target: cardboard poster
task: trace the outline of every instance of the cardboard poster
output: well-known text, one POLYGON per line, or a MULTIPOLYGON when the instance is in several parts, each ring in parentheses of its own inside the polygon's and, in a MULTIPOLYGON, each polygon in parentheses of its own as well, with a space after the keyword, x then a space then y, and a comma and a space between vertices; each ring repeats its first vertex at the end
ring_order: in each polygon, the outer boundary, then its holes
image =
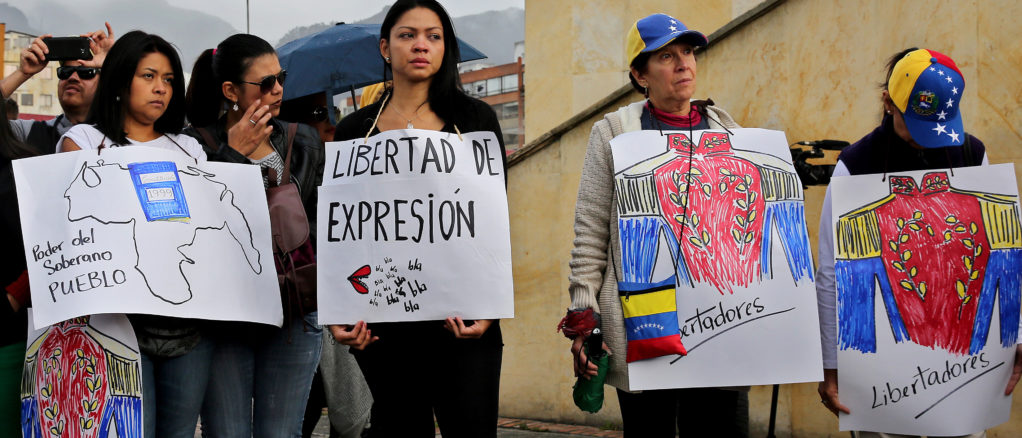
POLYGON ((143 404, 141 362, 137 341, 128 319, 120 314, 82 316, 38 329, 32 329, 33 310, 29 309, 29 333, 23 372, 21 398, 22 436, 37 438, 49 437, 100 438, 108 437, 139 438, 143 437, 143 404))
POLYGON ((832 196, 837 300, 839 385, 841 401, 853 414, 840 416, 841 430, 864 430, 917 435, 959 435, 977 432, 1009 420, 1011 398, 1002 395, 1012 368, 1019 331, 1020 296, 1022 292, 1022 242, 1016 181, 1012 164, 988 166, 879 174, 835 178, 832 183, 832 196))
POLYGON ((90 151, 76 151, 13 161, 36 324, 41 327, 78 316, 107 313, 142 313, 190 318, 249 321, 281 325, 282 313, 271 247, 267 205, 259 167, 239 164, 197 162, 181 153, 139 146, 90 151))
POLYGON ((805 219, 802 186, 793 167, 784 132, 757 129, 735 129, 732 133, 713 130, 686 132, 635 131, 612 139, 622 271, 617 286, 625 317, 630 389, 732 386, 814 381, 822 378, 813 263, 805 219))
POLYGON ((317 246, 319 267, 318 274, 319 323, 324 324, 350 324, 361 320, 373 322, 436 320, 457 316, 469 319, 513 318, 513 297, 508 210, 501 150, 493 132, 477 132, 458 134, 413 129, 389 131, 364 139, 327 143, 323 185, 319 190, 317 246))

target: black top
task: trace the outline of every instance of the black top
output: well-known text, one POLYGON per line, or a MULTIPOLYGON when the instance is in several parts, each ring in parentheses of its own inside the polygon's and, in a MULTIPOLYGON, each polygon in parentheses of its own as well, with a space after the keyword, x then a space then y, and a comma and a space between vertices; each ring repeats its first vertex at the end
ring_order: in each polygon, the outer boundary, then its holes
MULTIPOLYGON (((506 151, 501 129, 495 113, 489 105, 478 99, 470 98, 471 106, 457 116, 457 120, 451 121, 446 121, 441 131, 449 133, 456 133, 454 126, 462 133, 481 131, 494 131, 500 146, 502 163, 506 171, 506 151)), ((380 110, 381 101, 367 106, 343 118, 337 125, 333 141, 341 141, 366 137, 368 132, 380 110)), ((379 127, 375 127, 370 135, 375 135, 380 133, 379 127)), ((507 176, 505 171, 505 182, 507 176)))
MULTIPOLYGON (((373 335, 395 342, 395 336, 401 338, 401 342, 462 342, 479 343, 483 345, 503 345, 499 321, 495 321, 483 336, 477 340, 457 340, 443 328, 443 321, 418 321, 416 322, 372 323, 373 335)), ((495 113, 489 105, 477 99, 471 98, 471 106, 460 113, 453 122, 446 120, 441 132, 456 133, 454 126, 461 132, 490 131, 494 132, 500 145, 502 164, 505 170, 505 183, 507 177, 506 151, 500 127, 495 113)), ((336 127, 334 142, 366 137, 373 122, 380 110, 381 101, 364 107, 342 119, 336 127)), ((379 134, 381 130, 376 126, 370 135, 379 134)), ((359 351, 351 350, 357 355, 359 351)), ((465 321, 468 326, 471 321, 465 321)))
MULTIPOLYGON (((324 151, 318 132, 310 126, 299 123, 294 139, 291 164, 292 182, 297 184, 310 224, 310 231, 315 238, 316 209, 318 192, 317 187, 321 184, 324 167, 324 151)), ((207 145, 205 140, 196 128, 190 125, 182 133, 193 137, 204 146, 208 161, 248 164, 253 164, 250 160, 229 145, 225 117, 221 117, 215 124, 206 127, 217 141, 217 145, 207 145)), ((268 141, 283 161, 286 156, 286 134, 289 123, 275 118, 270 120, 270 125, 274 128, 268 141)))
POLYGON ((984 144, 976 137, 967 134, 966 145, 941 148, 930 148, 918 149, 903 140, 894 132, 892 116, 886 115, 879 127, 852 145, 842 150, 838 158, 847 168, 852 175, 899 172, 929 169, 974 166, 981 165, 985 152, 984 144))

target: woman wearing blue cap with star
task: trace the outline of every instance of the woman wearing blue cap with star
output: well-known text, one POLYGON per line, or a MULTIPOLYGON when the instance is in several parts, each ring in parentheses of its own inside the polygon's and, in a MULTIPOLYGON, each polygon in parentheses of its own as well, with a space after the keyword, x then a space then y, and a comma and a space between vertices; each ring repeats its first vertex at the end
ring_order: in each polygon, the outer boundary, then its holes
MULTIPOLYGON (((884 112, 881 125, 854 144, 842 150, 832 176, 843 176, 984 165, 988 164, 983 142, 965 132, 959 106, 966 85, 963 76, 952 58, 932 50, 911 48, 895 54, 887 64, 887 77, 881 94, 884 112)), ((837 369, 837 326, 835 265, 831 206, 833 202, 829 186, 822 207, 819 237, 819 266, 816 279, 823 356, 824 378, 818 388, 822 404, 834 414, 851 412, 840 402, 837 369)), ((1010 394, 1022 374, 1022 344, 1016 347, 1014 371, 1003 393, 1010 394)), ((880 432, 859 432, 858 437, 904 437, 880 432)), ((984 431, 966 437, 979 438, 986 436, 984 431)))
POLYGON ((748 435, 748 400, 746 391, 715 388, 668 389, 630 392, 627 362, 674 354, 686 354, 676 330, 655 339, 627 339, 624 314, 618 288, 621 275, 621 243, 619 237, 611 146, 611 139, 627 132, 642 130, 675 130, 734 129, 740 127, 727 112, 714 106, 712 101, 691 100, 696 90, 697 67, 695 50, 709 43, 702 33, 689 29, 679 20, 664 14, 653 14, 637 21, 629 32, 626 42, 632 86, 647 98, 621 108, 594 124, 587 148, 576 206, 574 247, 572 251, 570 285, 572 308, 558 327, 571 339, 575 374, 587 379, 597 375, 597 366, 588 360, 582 348, 585 339, 597 327, 601 329, 611 354, 605 382, 617 388, 626 437, 674 437, 677 431, 683 436, 743 437, 748 435))

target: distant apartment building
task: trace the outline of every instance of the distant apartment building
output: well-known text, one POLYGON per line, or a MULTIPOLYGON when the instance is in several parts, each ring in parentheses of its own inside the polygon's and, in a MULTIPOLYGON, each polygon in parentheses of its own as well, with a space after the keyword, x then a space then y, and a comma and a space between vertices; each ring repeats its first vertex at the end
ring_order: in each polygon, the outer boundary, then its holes
POLYGON ((465 91, 471 96, 481 99, 492 107, 497 116, 504 139, 505 146, 509 154, 523 146, 524 134, 524 96, 523 77, 524 65, 520 57, 517 62, 465 71, 461 72, 461 80, 465 91))
MULTIPOLYGON (((58 115, 62 112, 57 96, 57 85, 58 81, 56 70, 59 66, 55 62, 49 63, 45 68, 23 84, 9 97, 13 99, 18 103, 20 113, 19 118, 43 119, 58 115)), ((21 52, 28 47, 36 36, 13 30, 6 30, 4 34, 3 69, 3 78, 15 72, 19 66, 21 52)))

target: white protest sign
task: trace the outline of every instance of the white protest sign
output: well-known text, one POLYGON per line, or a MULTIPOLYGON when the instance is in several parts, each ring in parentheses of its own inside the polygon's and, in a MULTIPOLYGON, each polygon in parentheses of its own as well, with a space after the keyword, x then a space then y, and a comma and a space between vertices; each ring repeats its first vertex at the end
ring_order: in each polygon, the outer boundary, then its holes
POLYGON ((814 269, 805 221, 802 186, 793 167, 784 132, 757 129, 735 129, 732 133, 713 131, 676 132, 638 131, 619 136, 610 141, 613 154, 622 261, 618 289, 625 317, 630 389, 731 386, 814 381, 822 378, 818 320, 813 278, 814 269), (679 355, 683 343, 688 355, 679 355))
POLYGON ((62 436, 86 437, 107 436, 109 431, 116 431, 116 436, 127 438, 141 438, 143 434, 143 388, 140 352, 132 326, 124 314, 94 315, 74 318, 49 326, 31 329, 33 320, 32 309, 29 309, 29 330, 23 370, 21 394, 21 427, 23 436, 62 436))
POLYGON ((841 430, 863 430, 916 435, 958 435, 974 433, 1009 420, 1011 397, 1002 395, 1012 368, 1019 328, 1020 295, 1022 291, 1022 242, 1015 174, 1011 164, 987 166, 840 177, 831 181, 837 296, 839 387, 841 400, 852 412, 839 418, 841 430))
POLYGON ((282 313, 271 247, 268 212, 261 176, 257 166, 222 163, 199 163, 177 152, 137 146, 90 151, 76 151, 13 161, 36 324, 45 326, 77 316, 104 313, 143 313, 178 317, 282 324, 282 313))
POLYGON ((435 320, 458 316, 468 319, 513 318, 513 297, 508 212, 501 149, 493 132, 476 132, 459 135, 427 130, 393 130, 369 138, 327 143, 323 185, 319 190, 318 219, 318 307, 320 324, 350 324, 361 320, 372 322, 435 320))

